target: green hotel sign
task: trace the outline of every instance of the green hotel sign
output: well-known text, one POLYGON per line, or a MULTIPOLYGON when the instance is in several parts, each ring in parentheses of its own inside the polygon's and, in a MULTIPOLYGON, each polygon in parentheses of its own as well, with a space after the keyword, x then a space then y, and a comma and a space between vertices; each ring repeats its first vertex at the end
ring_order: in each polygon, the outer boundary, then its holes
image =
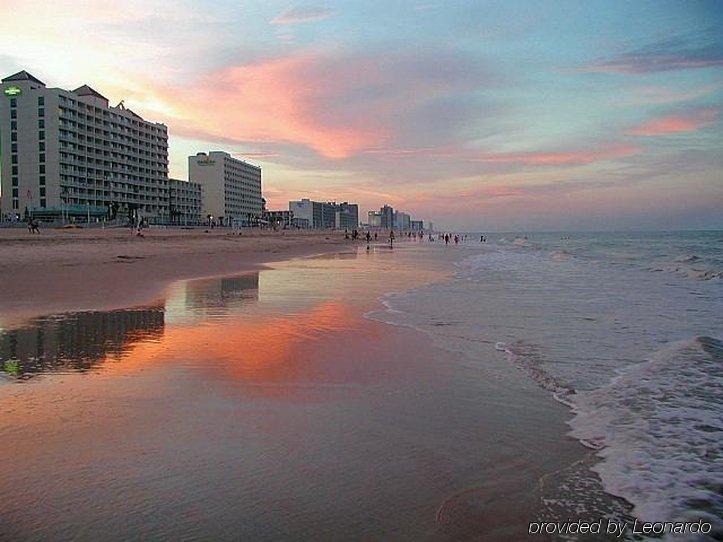
POLYGON ((22 91, 20 87, 16 86, 10 86, 4 90, 4 94, 9 97, 13 97, 18 96, 22 94, 22 91))

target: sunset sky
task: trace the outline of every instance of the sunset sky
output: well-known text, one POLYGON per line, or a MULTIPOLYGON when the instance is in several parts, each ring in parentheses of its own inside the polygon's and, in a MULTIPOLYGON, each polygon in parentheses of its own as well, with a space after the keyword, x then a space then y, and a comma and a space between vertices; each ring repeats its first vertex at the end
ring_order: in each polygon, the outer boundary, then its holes
POLYGON ((171 175, 187 179, 187 155, 206 150, 225 150, 264 167, 264 194, 272 209, 287 208, 288 200, 302 198, 359 202, 363 213, 386 203, 444 227, 471 230, 654 229, 723 227, 723 2, 668 1, 634 2, 401 1, 377 0, 313 3, 229 0, 206 1, 131 0, 0 0, 0 72, 3 77, 25 68, 50 86, 73 88, 85 83, 146 117, 169 125, 171 175))

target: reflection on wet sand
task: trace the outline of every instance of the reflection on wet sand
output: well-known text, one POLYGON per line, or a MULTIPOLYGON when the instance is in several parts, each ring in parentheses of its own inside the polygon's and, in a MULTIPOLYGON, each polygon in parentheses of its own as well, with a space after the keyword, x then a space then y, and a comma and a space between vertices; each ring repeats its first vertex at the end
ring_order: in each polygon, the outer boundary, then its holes
POLYGON ((259 272, 253 272, 241 276, 205 279, 181 282, 174 285, 169 291, 165 306, 173 322, 176 318, 187 319, 197 319, 197 317, 218 316, 241 310, 250 303, 258 300, 259 280, 259 272))
POLYGON ((191 322, 204 317, 222 316, 243 309, 245 305, 258 299, 259 272, 239 276, 198 280, 179 283, 172 288, 165 305, 110 311, 94 311, 51 315, 31 320, 20 328, 0 330, 0 372, 24 380, 43 372, 83 372, 95 367, 109 359, 119 360, 130 350, 144 343, 174 342, 188 345, 187 341, 177 341, 173 336, 162 341, 170 323, 191 322))
POLYGON ((118 357, 133 344, 146 341, 157 340, 164 334, 164 312, 160 306, 116 311, 71 313, 49 316, 35 319, 18 329, 0 331, 0 369, 7 374, 25 379, 42 372, 87 371, 110 357, 118 357))
POLYGON ((106 371, 129 372, 165 364, 205 372, 214 372, 225 378, 247 382, 292 382, 306 369, 298 361, 298 347, 335 331, 348 331, 358 327, 359 317, 338 301, 316 301, 300 313, 274 314, 253 313, 251 304, 258 300, 259 276, 258 272, 240 276, 197 280, 177 284, 172 289, 164 306, 105 312, 72 313, 48 316, 31 321, 21 328, 0 332, 0 365, 5 373, 23 380, 43 372, 84 372, 109 360, 116 362, 106 371))

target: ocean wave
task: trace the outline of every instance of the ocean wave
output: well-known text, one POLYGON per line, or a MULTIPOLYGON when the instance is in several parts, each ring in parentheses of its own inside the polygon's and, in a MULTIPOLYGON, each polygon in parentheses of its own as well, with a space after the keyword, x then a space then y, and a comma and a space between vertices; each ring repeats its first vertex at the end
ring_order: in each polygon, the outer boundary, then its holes
POLYGON ((571 400, 576 391, 566 385, 547 371, 543 365, 542 358, 538 353, 536 347, 533 345, 518 341, 511 345, 500 341, 495 344, 495 348, 499 351, 505 352, 509 360, 519 369, 523 371, 542 388, 552 392, 556 400, 569 407, 573 407, 571 400))
POLYGON ((634 504, 634 514, 643 521, 672 521, 701 517, 713 523, 719 532, 723 527, 723 458, 721 454, 721 442, 723 438, 723 342, 716 338, 701 336, 690 340, 673 343, 655 353, 646 362, 626 368, 606 386, 576 394, 574 400, 575 418, 571 421, 572 435, 583 441, 596 443, 601 447, 597 454, 603 460, 593 468, 600 476, 607 491, 634 504))
MULTIPOLYGON (((646 243, 596 250, 577 239, 562 247, 557 242, 532 246, 527 242, 487 243, 479 252, 456 262, 457 272, 446 282, 384 297, 385 310, 375 313, 376 319, 429 332, 445 348, 461 351, 475 360, 484 356, 479 348, 494 345, 517 368, 574 412, 570 434, 600 457, 594 468, 606 491, 630 502, 641 520, 709 519, 723 536, 723 458, 720 453, 723 430, 723 344, 720 338, 720 292, 718 283, 680 281, 665 273, 677 268, 677 276, 700 272, 703 280, 722 276, 705 268, 719 268, 720 259, 712 249, 689 250, 675 263, 671 242, 661 249, 646 243), (662 343, 687 337, 693 338, 661 348, 662 343), (657 267, 661 273, 655 278, 647 273, 657 267), (637 255, 631 260, 624 257, 633 251, 637 255)), ((587 490, 571 478, 565 486, 582 496, 587 490)))

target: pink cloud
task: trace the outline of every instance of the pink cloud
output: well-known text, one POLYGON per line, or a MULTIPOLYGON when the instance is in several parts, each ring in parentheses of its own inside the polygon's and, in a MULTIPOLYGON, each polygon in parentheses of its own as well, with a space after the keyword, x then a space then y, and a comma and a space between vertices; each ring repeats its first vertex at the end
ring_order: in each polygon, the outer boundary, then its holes
POLYGON ((707 108, 698 110, 686 115, 672 116, 667 116, 651 120, 629 130, 626 133, 630 135, 645 136, 654 136, 678 133, 683 133, 696 131, 710 125, 715 122, 718 116, 719 110, 715 108, 707 108))
POLYGON ((538 152, 493 154, 473 159, 478 162, 498 164, 517 164, 533 166, 550 166, 583 165, 595 162, 613 159, 631 155, 641 152, 640 147, 625 145, 614 146, 596 149, 581 149, 566 151, 538 152))
POLYGON ((333 13, 332 9, 315 7, 297 7, 295 8, 287 9, 272 20, 270 24, 279 25, 291 25, 328 19, 333 13))
POLYGON ((199 79, 193 86, 159 89, 161 99, 170 105, 177 118, 168 120, 176 131, 185 135, 202 134, 207 138, 242 141, 301 143, 327 158, 343 158, 369 146, 378 144, 386 137, 383 128, 367 118, 358 118, 353 122, 337 122, 326 114, 323 107, 327 97, 336 92, 333 82, 320 81, 313 73, 323 58, 309 53, 224 68, 199 79))
MULTIPOLYGON (((304 51, 285 56, 228 66, 198 77, 186 85, 160 88, 151 81, 152 95, 145 98, 147 102, 161 104, 160 112, 173 131, 186 137, 246 143, 292 144, 306 147, 326 158, 346 158, 369 150, 387 152, 399 140, 414 134, 420 108, 438 100, 477 90, 491 79, 489 73, 473 58, 446 53, 391 52, 349 55, 304 51), (443 66, 429 71, 430 63, 443 66)), ((440 118, 439 133, 450 129, 438 108, 426 112, 427 123, 440 118)))

